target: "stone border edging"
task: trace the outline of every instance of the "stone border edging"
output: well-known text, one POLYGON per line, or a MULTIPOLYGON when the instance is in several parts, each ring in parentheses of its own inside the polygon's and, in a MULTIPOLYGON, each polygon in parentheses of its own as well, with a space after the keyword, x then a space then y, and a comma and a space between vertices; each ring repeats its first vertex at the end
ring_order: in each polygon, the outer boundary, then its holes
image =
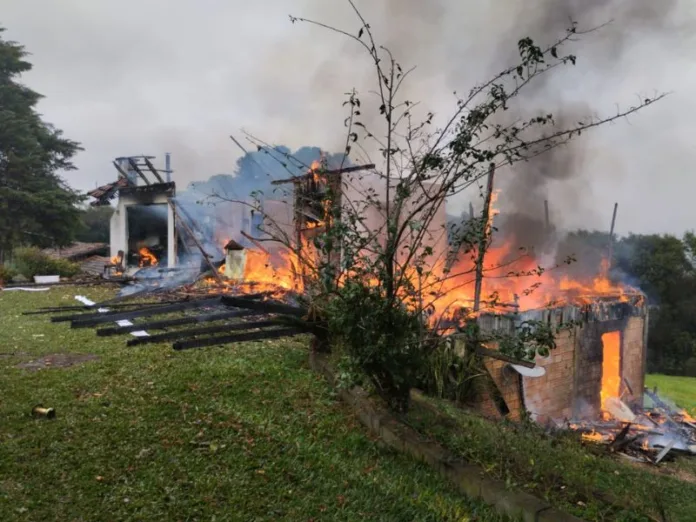
MULTIPOLYGON (((462 492, 471 498, 481 500, 492 507, 500 514, 527 522, 584 522, 583 520, 555 509, 548 503, 528 493, 508 490, 502 481, 486 478, 479 467, 463 462, 439 444, 422 438, 417 431, 399 421, 384 408, 376 407, 367 398, 367 393, 362 389, 357 387, 350 390, 344 389, 338 390, 339 398, 354 408, 359 419, 373 434, 379 436, 385 444, 398 451, 426 463, 451 482, 462 492)), ((313 370, 325 376, 332 386, 335 382, 334 372, 329 364, 327 355, 311 351, 310 356, 310 365, 313 370)))

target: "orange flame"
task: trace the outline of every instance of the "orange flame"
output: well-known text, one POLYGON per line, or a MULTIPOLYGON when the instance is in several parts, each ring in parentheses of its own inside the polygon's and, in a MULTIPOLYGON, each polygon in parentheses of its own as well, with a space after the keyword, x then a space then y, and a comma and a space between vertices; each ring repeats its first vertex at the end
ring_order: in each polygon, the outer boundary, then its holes
POLYGON ((310 166, 309 173, 312 174, 314 181, 318 183, 323 181, 323 177, 321 174, 322 165, 321 161, 314 160, 310 166))
POLYGON ((582 440, 590 442, 601 442, 605 440, 605 436, 601 435, 603 434, 593 431, 589 433, 583 433, 582 436, 582 440))
POLYGON ((621 382, 620 373, 620 355, 621 337, 619 331, 614 331, 602 334, 603 353, 602 372, 601 389, 600 396, 602 409, 606 411, 606 400, 612 397, 619 398, 621 382))
POLYGON ((139 260, 139 267, 154 266, 158 266, 158 261, 155 255, 146 247, 143 247, 139 249, 140 262, 139 260))

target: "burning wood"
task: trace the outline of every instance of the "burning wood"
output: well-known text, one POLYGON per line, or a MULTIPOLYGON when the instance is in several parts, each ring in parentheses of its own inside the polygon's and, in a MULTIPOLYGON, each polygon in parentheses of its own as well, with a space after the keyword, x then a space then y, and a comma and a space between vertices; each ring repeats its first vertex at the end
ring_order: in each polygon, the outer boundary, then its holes
POLYGON ((589 443, 606 444, 613 451, 622 453, 628 457, 657 464, 666 458, 670 452, 696 455, 696 426, 687 412, 673 408, 655 394, 646 389, 644 394, 653 401, 652 407, 644 409, 637 406, 631 408, 616 397, 608 397, 603 403, 603 416, 607 419, 602 421, 572 421, 567 424, 567 428, 581 433, 582 440, 589 443))
POLYGON ((139 258, 139 262, 138 267, 146 267, 157 266, 158 262, 157 258, 148 248, 143 246, 139 249, 138 254, 139 258))

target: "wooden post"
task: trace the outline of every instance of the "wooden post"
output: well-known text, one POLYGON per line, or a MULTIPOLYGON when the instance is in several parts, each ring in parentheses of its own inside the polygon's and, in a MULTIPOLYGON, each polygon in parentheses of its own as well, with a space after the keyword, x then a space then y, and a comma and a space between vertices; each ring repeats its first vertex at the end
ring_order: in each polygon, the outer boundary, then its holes
POLYGON ((491 205, 494 182, 495 166, 491 164, 488 176, 487 189, 482 215, 483 230, 479 242, 477 259, 476 264, 476 275, 474 301, 474 312, 478 312, 480 308, 480 301, 482 288, 483 270, 483 266, 489 233, 490 205, 491 205))
POLYGON ((549 209, 548 200, 544 201, 545 221, 545 226, 547 234, 550 230, 550 220, 549 209))
POLYGON ((608 264, 609 268, 611 267, 613 258, 613 246, 615 225, 617 214, 618 207, 618 203, 615 203, 613 213, 610 230, 610 233, 608 249, 608 264))

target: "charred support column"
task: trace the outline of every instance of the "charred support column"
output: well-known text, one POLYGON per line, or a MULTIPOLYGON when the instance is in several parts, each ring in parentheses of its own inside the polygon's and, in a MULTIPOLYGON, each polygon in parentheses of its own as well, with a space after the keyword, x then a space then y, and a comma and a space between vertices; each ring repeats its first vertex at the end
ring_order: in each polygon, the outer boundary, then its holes
MULTIPOLYGON (((173 205, 169 204, 168 206, 167 223, 167 251, 168 267, 171 268, 175 267, 177 263, 177 242, 175 221, 176 219, 176 214, 173 205)), ((169 180, 169 173, 168 178, 169 180)))
POLYGON ((614 233, 616 218, 617 217, 618 203, 615 203, 614 207, 609 236, 608 255, 608 263, 610 268, 612 264, 613 252, 614 233))
POLYGON ((166 154, 165 152, 165 170, 166 180, 168 183, 171 182, 171 154, 167 152, 166 154))

